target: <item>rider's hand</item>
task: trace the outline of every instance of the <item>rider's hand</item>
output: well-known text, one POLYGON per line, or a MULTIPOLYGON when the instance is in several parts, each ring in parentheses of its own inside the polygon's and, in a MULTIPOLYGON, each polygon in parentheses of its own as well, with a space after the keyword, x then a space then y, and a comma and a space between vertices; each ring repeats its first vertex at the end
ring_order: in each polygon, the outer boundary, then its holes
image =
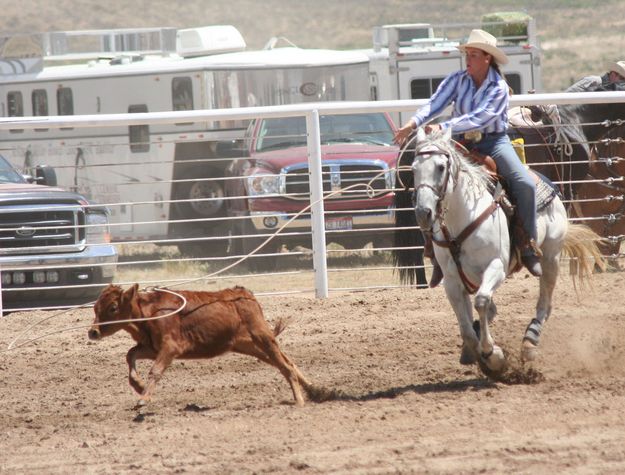
POLYGON ((424 128, 425 132, 428 134, 430 134, 438 132, 442 130, 442 126, 441 128, 440 124, 427 124, 424 128))
POLYGON ((399 145, 402 146, 410 134, 414 131, 414 123, 411 119, 403 126, 396 131, 394 137, 394 142, 399 145))

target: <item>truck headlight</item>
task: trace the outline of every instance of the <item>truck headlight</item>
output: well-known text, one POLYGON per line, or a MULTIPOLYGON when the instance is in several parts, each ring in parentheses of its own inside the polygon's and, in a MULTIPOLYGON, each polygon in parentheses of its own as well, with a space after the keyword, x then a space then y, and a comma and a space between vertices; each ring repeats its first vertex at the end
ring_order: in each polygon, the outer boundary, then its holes
POLYGON ((89 212, 86 216, 86 231, 87 243, 92 244, 110 243, 110 236, 108 222, 108 218, 105 213, 95 212, 89 212))
POLYGON ((275 194, 279 194, 280 190, 280 175, 257 174, 259 175, 252 175, 248 177, 248 191, 250 196, 254 196, 275 194))

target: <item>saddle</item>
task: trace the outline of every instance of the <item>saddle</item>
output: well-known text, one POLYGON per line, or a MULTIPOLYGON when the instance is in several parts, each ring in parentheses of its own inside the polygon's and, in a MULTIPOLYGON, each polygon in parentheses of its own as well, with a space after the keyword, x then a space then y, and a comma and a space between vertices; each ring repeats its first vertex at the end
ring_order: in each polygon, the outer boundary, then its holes
MULTIPOLYGON (((515 268, 511 270, 515 272, 522 267, 520 256, 521 250, 529 246, 535 247, 522 226, 516 213, 517 207, 512 200, 508 191, 508 185, 505 179, 498 174, 495 160, 490 156, 482 154, 475 150, 469 150, 463 144, 456 142, 456 147, 469 159, 483 168, 491 178, 488 186, 488 190, 504 212, 507 218, 509 234, 513 252, 517 256, 515 268)), ((559 193, 556 185, 543 175, 530 169, 529 173, 534 178, 536 185, 536 206, 537 212, 544 210, 555 198, 559 193)))

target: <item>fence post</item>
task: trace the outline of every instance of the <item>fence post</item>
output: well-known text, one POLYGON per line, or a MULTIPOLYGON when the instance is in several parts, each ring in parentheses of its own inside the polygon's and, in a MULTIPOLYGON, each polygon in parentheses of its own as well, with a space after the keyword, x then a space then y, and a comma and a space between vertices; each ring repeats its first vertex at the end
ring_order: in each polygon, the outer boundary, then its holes
POLYGON ((306 114, 308 159, 311 208, 311 217, 313 262, 315 278, 315 290, 317 298, 328 298, 327 260, 324 216, 323 185, 320 132, 319 111, 315 109, 306 114))

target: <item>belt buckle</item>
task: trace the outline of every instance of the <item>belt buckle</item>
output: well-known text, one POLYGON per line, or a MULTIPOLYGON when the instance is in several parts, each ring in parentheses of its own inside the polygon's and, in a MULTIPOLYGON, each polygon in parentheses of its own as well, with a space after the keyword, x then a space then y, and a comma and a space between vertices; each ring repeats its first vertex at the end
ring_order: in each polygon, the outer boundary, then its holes
POLYGON ((477 143, 481 141, 483 137, 482 132, 478 130, 472 130, 474 131, 465 132, 464 136, 465 140, 469 141, 470 142, 477 143))

